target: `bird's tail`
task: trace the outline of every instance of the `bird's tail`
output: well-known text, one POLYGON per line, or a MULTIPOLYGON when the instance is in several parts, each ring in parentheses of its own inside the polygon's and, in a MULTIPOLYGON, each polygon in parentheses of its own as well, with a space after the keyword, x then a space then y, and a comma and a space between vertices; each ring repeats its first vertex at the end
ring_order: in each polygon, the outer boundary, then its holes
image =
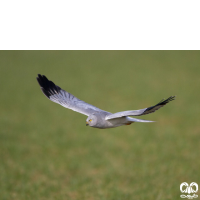
POLYGON ((146 120, 133 118, 132 117, 128 117, 128 120, 131 122, 156 122, 154 121, 146 120))

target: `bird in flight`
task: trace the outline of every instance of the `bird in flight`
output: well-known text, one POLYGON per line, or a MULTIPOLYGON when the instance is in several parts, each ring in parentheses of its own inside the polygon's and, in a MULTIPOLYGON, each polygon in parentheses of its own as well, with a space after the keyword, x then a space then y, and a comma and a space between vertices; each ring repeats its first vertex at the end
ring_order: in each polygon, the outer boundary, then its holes
POLYGON ((52 101, 61 105, 67 108, 83 114, 87 116, 86 125, 92 127, 102 129, 108 128, 112 128, 124 125, 129 125, 135 122, 154 122, 149 120, 137 119, 129 116, 139 116, 149 114, 154 112, 162 107, 171 101, 175 99, 175 96, 171 96, 165 100, 166 99, 164 99, 157 104, 153 106, 146 108, 138 110, 131 110, 114 113, 115 114, 100 109, 77 98, 70 93, 62 89, 58 86, 53 83, 52 81, 48 80, 46 76, 38 74, 37 80, 44 95, 52 101))

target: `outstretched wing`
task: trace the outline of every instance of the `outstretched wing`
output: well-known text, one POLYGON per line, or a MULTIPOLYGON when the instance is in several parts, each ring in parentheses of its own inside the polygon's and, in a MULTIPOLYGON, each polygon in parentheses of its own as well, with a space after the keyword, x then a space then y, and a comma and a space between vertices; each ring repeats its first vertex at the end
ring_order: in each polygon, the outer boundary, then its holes
POLYGON ((46 77, 46 76, 38 74, 37 80, 40 86, 42 91, 45 95, 47 97, 52 101, 61 105, 67 108, 83 114, 88 116, 93 113, 98 111, 102 111, 102 110, 81 100, 77 98, 71 94, 62 89, 51 81, 49 81, 46 77))
POLYGON ((138 110, 124 111, 112 114, 107 116, 106 119, 107 120, 111 119, 118 118, 126 116, 137 116, 149 114, 154 112, 162 107, 171 101, 175 99, 175 96, 172 96, 167 99, 165 101, 164 99, 160 102, 154 106, 153 106, 146 108, 138 110))

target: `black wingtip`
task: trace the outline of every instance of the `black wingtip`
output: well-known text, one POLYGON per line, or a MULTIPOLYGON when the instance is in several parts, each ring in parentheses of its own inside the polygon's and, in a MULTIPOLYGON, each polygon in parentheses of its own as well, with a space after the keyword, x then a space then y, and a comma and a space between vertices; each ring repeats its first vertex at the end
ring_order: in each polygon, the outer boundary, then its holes
POLYGON ((160 105, 164 105, 168 103, 173 100, 175 100, 175 97, 177 96, 171 96, 165 100, 163 100, 158 104, 160 105))
MULTIPOLYGON (((154 106, 152 106, 146 109, 145 112, 150 111, 154 108, 158 106, 162 106, 161 107, 165 105, 171 101, 176 99, 174 98, 177 96, 170 96, 170 97, 165 100, 166 99, 162 99, 159 103, 154 106)), ((152 111, 152 112, 156 112, 154 111, 156 110, 152 111)), ((145 114, 150 114, 148 113, 147 113, 145 114)), ((159 109, 158 107, 157 109, 159 109)))
POLYGON ((48 78, 44 75, 38 74, 37 80, 40 86, 42 91, 45 95, 46 96, 49 98, 50 98, 50 96, 58 93, 61 89, 60 87, 56 86, 53 82, 48 80, 48 78))

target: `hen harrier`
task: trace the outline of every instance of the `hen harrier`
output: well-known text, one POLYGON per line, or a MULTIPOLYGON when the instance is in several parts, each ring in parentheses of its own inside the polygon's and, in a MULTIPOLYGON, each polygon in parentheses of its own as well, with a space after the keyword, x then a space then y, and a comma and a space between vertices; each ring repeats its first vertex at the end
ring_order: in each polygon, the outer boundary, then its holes
POLYGON ((160 102, 154 106, 138 110, 134 110, 118 112, 113 114, 109 112, 100 109, 77 98, 71 94, 62 89, 51 81, 49 81, 46 77, 46 76, 38 74, 37 80, 40 86, 42 91, 45 95, 47 97, 52 101, 61 105, 67 108, 83 114, 87 116, 86 125, 88 125, 92 127, 103 129, 116 127, 124 125, 129 125, 135 122, 153 122, 153 121, 138 119, 130 117, 128 116, 139 116, 149 114, 154 112, 162 107, 171 101, 175 99, 175 96, 170 96, 168 99, 164 100, 164 99, 160 102))

